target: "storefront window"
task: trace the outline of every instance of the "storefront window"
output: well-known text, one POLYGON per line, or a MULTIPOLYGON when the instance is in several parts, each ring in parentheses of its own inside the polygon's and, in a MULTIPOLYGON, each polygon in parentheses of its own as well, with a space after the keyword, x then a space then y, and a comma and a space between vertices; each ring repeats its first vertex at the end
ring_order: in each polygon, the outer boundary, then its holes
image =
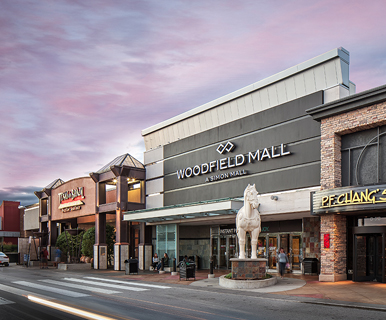
POLYGON ((157 225, 156 230, 156 251, 161 259, 164 255, 164 253, 167 253, 170 259, 176 258, 177 242, 176 243, 177 225, 175 224, 168 225, 157 225))

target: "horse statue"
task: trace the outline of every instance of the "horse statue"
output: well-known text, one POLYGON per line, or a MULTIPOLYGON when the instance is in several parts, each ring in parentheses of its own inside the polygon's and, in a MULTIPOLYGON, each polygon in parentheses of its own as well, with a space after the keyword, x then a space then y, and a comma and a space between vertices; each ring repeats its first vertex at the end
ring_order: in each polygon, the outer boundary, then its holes
POLYGON ((255 184, 253 185, 248 184, 244 192, 244 205, 238 212, 236 218, 236 222, 237 234, 239 242, 239 259, 245 259, 245 253, 246 233, 249 232, 251 239, 251 245, 252 253, 251 258, 256 260, 257 256, 257 249, 258 237, 261 231, 261 220, 259 210, 258 212, 259 205, 257 197, 258 192, 255 187, 255 184))

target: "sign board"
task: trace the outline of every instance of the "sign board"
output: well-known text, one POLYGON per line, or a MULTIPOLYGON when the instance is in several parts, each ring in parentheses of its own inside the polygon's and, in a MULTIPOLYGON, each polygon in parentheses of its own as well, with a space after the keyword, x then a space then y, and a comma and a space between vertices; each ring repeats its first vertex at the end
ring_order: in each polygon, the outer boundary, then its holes
POLYGON ((315 215, 319 214, 344 212, 365 211, 386 209, 386 184, 381 185, 368 186, 354 187, 347 187, 324 190, 311 193, 311 214, 315 215))
POLYGON ((58 208, 59 209, 63 211, 61 212, 67 212, 71 211, 80 210, 82 205, 84 205, 83 199, 85 198, 84 193, 84 187, 77 187, 77 188, 61 193, 58 194, 59 198, 59 202, 60 204, 58 208))

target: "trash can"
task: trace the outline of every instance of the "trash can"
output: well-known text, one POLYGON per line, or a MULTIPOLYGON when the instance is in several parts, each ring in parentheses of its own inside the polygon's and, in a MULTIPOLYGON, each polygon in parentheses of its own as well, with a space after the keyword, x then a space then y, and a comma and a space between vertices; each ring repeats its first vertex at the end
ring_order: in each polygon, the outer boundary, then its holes
POLYGON ((316 258, 307 258, 303 259, 303 274, 318 274, 318 259, 316 258))
POLYGON ((138 273, 138 260, 136 259, 129 259, 124 261, 125 263, 125 274, 127 275, 136 273, 137 275, 138 273))
POLYGON ((190 278, 194 278, 195 280, 195 272, 196 266, 194 262, 187 262, 183 261, 179 263, 180 267, 180 281, 182 277, 186 279, 184 280, 188 280, 190 278))

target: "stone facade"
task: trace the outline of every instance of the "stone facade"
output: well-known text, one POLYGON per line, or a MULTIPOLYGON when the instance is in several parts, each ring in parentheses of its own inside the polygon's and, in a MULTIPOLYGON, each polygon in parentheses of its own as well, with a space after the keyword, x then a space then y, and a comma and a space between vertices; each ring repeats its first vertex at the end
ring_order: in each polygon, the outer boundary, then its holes
POLYGON ((386 124, 386 102, 381 103, 354 110, 349 112, 326 118, 321 120, 321 189, 327 189, 341 187, 341 136, 350 133, 364 130, 384 125, 386 124))
POLYGON ((230 259, 232 266, 232 279, 241 280, 252 280, 261 279, 259 280, 265 279, 266 275, 266 269, 267 259, 262 259, 256 258, 258 259, 230 259))
MULTIPOLYGON (((327 117, 321 120, 321 189, 328 189, 337 188, 342 186, 341 177, 341 136, 347 134, 381 126, 386 124, 386 102, 382 102, 329 117, 327 117)), ((321 268, 320 281, 337 281, 347 279, 346 262, 347 241, 346 237, 347 231, 347 222, 345 216, 337 214, 321 215, 320 241, 321 245, 321 268), (324 234, 330 235, 330 248, 324 248, 324 234)))
POLYGON ((346 216, 342 215, 323 215, 321 218, 321 236, 320 240, 321 246, 321 267, 319 279, 321 281, 334 281, 345 280, 347 279, 346 266, 347 259, 346 254, 346 248, 347 244, 346 235, 347 231, 346 220, 346 216), (329 239, 330 247, 325 249, 324 236, 326 233, 330 236, 330 241, 329 239))

